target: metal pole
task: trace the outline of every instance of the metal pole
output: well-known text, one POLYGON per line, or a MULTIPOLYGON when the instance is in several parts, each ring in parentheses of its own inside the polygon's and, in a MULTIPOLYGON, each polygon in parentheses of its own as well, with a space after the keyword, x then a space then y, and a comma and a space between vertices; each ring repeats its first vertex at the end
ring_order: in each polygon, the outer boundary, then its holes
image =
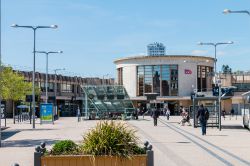
POLYGON ((55 77, 53 78, 55 78, 54 82, 55 86, 54 87, 55 89, 54 90, 55 100, 55 105, 56 103, 57 90, 57 78, 56 69, 55 71, 55 77))
POLYGON ((219 99, 218 103, 219 101, 218 105, 218 109, 219 113, 218 111, 219 121, 219 129, 221 132, 221 85, 219 85, 219 96, 218 101, 219 99))
POLYGON ((87 88, 86 86, 85 95, 85 119, 88 119, 87 113, 88 105, 88 97, 87 92, 87 88))
POLYGON ((215 49, 215 70, 214 68, 215 74, 217 74, 217 67, 216 69, 217 61, 217 45, 216 44, 214 45, 215 49))
POLYGON ((48 99, 48 54, 50 53, 46 52, 46 81, 45 85, 46 91, 46 98, 45 101, 47 105, 48 99))
POLYGON ((59 119, 59 114, 57 106, 56 95, 57 97, 57 80, 56 69, 55 71, 55 75, 54 79, 55 77, 54 84, 54 89, 55 103, 55 107, 57 115, 57 119, 59 119))
POLYGON ((32 107, 33 111, 32 109, 33 123, 33 129, 35 129, 35 63, 36 47, 35 48, 36 41, 35 43, 36 39, 36 28, 32 28, 34 32, 34 43, 33 54, 34 52, 33 59, 33 68, 32 79, 33 77, 32 82, 32 107))

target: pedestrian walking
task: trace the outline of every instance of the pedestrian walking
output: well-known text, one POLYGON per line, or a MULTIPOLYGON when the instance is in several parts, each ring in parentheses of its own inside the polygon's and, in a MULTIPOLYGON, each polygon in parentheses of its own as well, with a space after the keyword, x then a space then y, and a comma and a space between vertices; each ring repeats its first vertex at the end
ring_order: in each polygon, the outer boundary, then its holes
POLYGON ((209 112, 207 108, 204 108, 203 104, 201 104, 198 110, 197 119, 199 119, 201 125, 202 135, 206 135, 206 129, 207 121, 209 118, 209 112))
POLYGON ((225 109, 223 109, 222 114, 222 115, 225 121, 225 117, 226 113, 225 109))
POLYGON ((231 116, 233 117, 234 116, 234 112, 235 112, 233 108, 231 110, 231 116))
POLYGON ((168 107, 166 107, 166 112, 167 120, 169 120, 170 116, 170 111, 168 107))
POLYGON ((157 120, 160 114, 160 113, 159 109, 155 108, 154 108, 152 112, 152 117, 154 121, 154 126, 157 126, 157 120))

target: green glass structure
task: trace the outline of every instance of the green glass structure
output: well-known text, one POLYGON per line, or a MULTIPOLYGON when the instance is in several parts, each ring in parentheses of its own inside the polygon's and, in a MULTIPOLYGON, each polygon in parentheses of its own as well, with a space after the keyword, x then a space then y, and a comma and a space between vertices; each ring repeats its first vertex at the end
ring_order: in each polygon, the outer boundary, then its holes
POLYGON ((93 86, 89 85, 87 86, 82 86, 82 88, 85 98, 83 104, 84 116, 87 118, 91 119, 95 119, 122 118, 127 118, 127 119, 131 118, 133 113, 135 109, 132 102, 129 97, 125 89, 122 85, 107 85, 93 86))

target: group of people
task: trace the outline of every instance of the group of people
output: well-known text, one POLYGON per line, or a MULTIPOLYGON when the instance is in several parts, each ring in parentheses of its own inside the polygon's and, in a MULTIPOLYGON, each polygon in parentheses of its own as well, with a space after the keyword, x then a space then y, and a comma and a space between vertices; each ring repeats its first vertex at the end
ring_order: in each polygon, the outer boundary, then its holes
MULTIPOLYGON (((199 107, 196 117, 199 121, 201 126, 202 134, 202 135, 206 135, 206 129, 207 121, 209 118, 209 113, 208 109, 203 106, 203 104, 202 103, 199 107)), ((186 111, 184 107, 181 107, 181 114, 182 118, 180 122, 181 125, 185 125, 186 122, 187 124, 191 126, 190 120, 190 116, 188 112, 186 111)), ((157 119, 159 118, 160 114, 160 110, 156 108, 153 108, 151 115, 154 121, 154 126, 157 126, 157 119)), ((170 115, 170 111, 168 107, 165 107, 164 110, 164 114, 167 118, 169 120, 170 115)))

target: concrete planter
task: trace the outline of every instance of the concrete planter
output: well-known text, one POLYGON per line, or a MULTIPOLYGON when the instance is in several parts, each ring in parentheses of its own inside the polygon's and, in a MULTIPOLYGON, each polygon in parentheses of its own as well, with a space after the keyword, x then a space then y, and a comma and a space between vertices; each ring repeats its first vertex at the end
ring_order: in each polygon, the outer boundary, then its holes
POLYGON ((147 155, 138 155, 134 156, 130 159, 116 157, 110 156, 101 156, 81 155, 61 155, 63 156, 58 155, 60 156, 42 156, 41 159, 41 166, 88 166, 147 166, 147 155))

